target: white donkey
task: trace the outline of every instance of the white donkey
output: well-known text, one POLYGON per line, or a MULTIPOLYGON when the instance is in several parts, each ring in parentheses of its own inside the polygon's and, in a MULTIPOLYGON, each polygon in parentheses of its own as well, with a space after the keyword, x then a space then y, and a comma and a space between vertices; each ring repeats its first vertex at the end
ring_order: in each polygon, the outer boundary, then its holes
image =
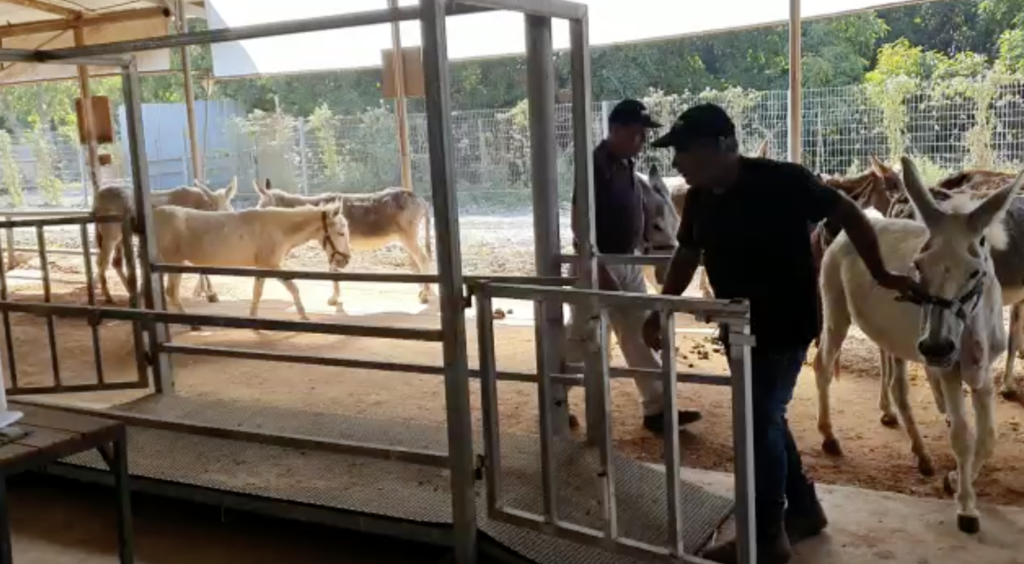
MULTIPOLYGON (((184 186, 170 190, 150 193, 150 205, 154 208, 169 205, 208 211, 229 211, 233 209, 231 202, 237 191, 237 178, 233 178, 230 184, 223 189, 213 190, 197 180, 194 187, 184 186)), ((122 226, 114 223, 97 224, 97 241, 98 251, 95 277, 99 279, 103 295, 107 303, 114 303, 108 287, 106 273, 112 263, 123 286, 128 289, 127 279, 123 266, 122 226)), ((96 216, 130 216, 133 226, 133 231, 138 232, 134 204, 134 199, 130 189, 124 186, 105 186, 98 191, 94 200, 93 211, 96 216)), ((210 302, 217 302, 217 297, 207 276, 201 275, 197 283, 194 294, 198 296, 205 292, 210 302)))
MULTIPOLYGON (((905 186, 921 222, 897 219, 873 220, 887 267, 896 272, 917 271, 923 292, 902 300, 894 292, 878 288, 844 232, 826 251, 821 270, 824 327, 814 365, 820 389, 827 390, 835 360, 852 322, 891 356, 924 364, 939 409, 945 411, 951 422, 950 437, 958 469, 946 476, 947 490, 955 484, 959 529, 970 534, 981 530, 973 484, 984 462, 990 458, 995 448, 994 391, 991 364, 1006 349, 1006 336, 1002 321, 1002 295, 987 245, 1003 246, 1007 236, 1002 224, 1006 209, 1024 182, 1024 172, 1013 183, 977 203, 967 198, 950 200, 941 208, 925 188, 911 159, 902 159, 905 186), (963 384, 971 388, 977 437, 973 434, 966 417, 963 384)), ((894 375, 893 394, 919 461, 928 460, 910 409, 908 384, 905 371, 894 375)), ((831 433, 827 393, 819 396, 819 431, 831 433)))
MULTIPOLYGON (((393 242, 398 242, 404 247, 411 261, 413 272, 420 274, 429 271, 429 256, 420 245, 418 238, 420 227, 426 221, 427 230, 425 239, 428 252, 430 248, 429 221, 430 207, 424 198, 411 191, 398 188, 387 188, 378 192, 352 194, 328 193, 311 196, 304 196, 272 188, 268 178, 264 187, 254 180, 254 186, 260 197, 258 208, 292 208, 308 205, 321 205, 340 201, 344 202, 344 213, 350 228, 352 248, 370 252, 393 242)), ((335 279, 332 283, 333 292, 327 303, 333 306, 340 304, 340 285, 335 279)), ((419 295, 420 303, 428 304, 431 293, 430 284, 422 284, 419 295)))
MULTIPOLYGON (((251 209, 238 212, 209 212, 167 205, 156 209, 153 216, 159 256, 162 262, 178 264, 188 263, 199 266, 250 267, 278 269, 291 250, 310 241, 318 240, 328 257, 332 268, 344 268, 350 260, 349 229, 340 202, 326 206, 316 207, 308 206, 292 209, 251 209)), ((167 299, 177 311, 185 312, 180 300, 181 273, 168 274, 167 299)), ((295 282, 281 278, 282 283, 293 297, 297 313, 301 319, 308 319, 295 282)), ((250 315, 256 317, 265 279, 256 277, 254 284, 250 315)))

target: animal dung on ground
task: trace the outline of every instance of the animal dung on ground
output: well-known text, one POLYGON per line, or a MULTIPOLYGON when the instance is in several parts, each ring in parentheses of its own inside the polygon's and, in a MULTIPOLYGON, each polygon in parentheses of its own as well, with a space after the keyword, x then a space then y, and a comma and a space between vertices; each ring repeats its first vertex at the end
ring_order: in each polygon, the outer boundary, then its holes
POLYGON ((499 320, 503 319, 506 317, 506 313, 500 308, 496 308, 493 312, 493 317, 494 319, 499 320))

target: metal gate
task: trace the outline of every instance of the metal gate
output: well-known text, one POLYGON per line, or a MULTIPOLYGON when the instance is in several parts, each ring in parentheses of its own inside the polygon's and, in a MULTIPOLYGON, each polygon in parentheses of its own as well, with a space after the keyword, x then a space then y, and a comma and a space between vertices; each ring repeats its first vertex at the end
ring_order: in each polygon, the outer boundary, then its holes
POLYGON ((645 560, 666 559, 676 562, 705 562, 687 552, 683 542, 682 527, 686 516, 680 502, 680 452, 679 433, 664 432, 664 452, 667 538, 658 546, 621 535, 616 510, 616 482, 610 419, 610 377, 639 375, 661 379, 666 392, 664 402, 665 428, 678 429, 678 413, 675 389, 677 382, 726 385, 732 388, 733 425, 736 456, 735 483, 737 536, 740 548, 740 562, 753 563, 753 533, 752 430, 749 419, 750 355, 753 338, 749 333, 749 309, 747 303, 652 295, 636 295, 613 292, 483 282, 473 287, 477 310, 487 507, 490 518, 645 560), (551 349, 561 344, 555 335, 545 335, 541 324, 537 325, 536 353, 539 400, 539 441, 543 501, 541 514, 510 506, 503 496, 501 436, 499 429, 493 307, 493 298, 520 299, 534 302, 536 319, 543 319, 546 309, 568 303, 593 320, 584 375, 587 385, 588 414, 594 401, 601 416, 598 429, 586 429, 592 445, 597 447, 599 463, 595 478, 600 482, 600 512, 603 526, 600 530, 564 520, 559 516, 557 466, 555 453, 556 435, 552 422, 551 394, 554 383, 568 378, 549 362, 551 349), (607 360, 609 308, 627 308, 657 311, 661 316, 662 370, 619 370, 617 375, 607 360), (691 313, 701 322, 721 324, 729 336, 729 362, 731 378, 676 371, 674 314, 691 313))
MULTIPOLYGON (((138 287, 139 278, 132 246, 132 225, 118 217, 97 217, 91 213, 70 216, 0 220, 0 228, 9 232, 7 259, 0 252, 0 314, 4 335, 3 369, 9 377, 8 395, 47 394, 109 390, 144 389, 150 385, 149 370, 145 342, 146 322, 139 319, 130 320, 137 375, 131 380, 108 381, 105 375, 99 328, 101 321, 93 279, 92 253, 89 242, 90 225, 96 228, 103 224, 121 224, 128 293, 128 308, 137 310, 140 306, 138 287), (88 310, 80 315, 90 327, 92 352, 91 362, 95 370, 95 380, 90 382, 66 382, 62 376, 55 318, 60 317, 54 310, 52 283, 45 231, 47 227, 77 227, 87 291, 88 310), (39 346, 34 355, 48 354, 50 362, 50 381, 43 384, 27 384, 19 378, 19 364, 12 322, 12 314, 39 316, 45 320, 47 340, 46 353, 41 353, 39 346), (13 229, 30 228, 34 230, 40 267, 41 301, 11 301, 7 269, 13 266, 13 229)), ((85 363, 91 359, 75 359, 85 363)), ((59 254, 71 254, 65 250, 59 254)))

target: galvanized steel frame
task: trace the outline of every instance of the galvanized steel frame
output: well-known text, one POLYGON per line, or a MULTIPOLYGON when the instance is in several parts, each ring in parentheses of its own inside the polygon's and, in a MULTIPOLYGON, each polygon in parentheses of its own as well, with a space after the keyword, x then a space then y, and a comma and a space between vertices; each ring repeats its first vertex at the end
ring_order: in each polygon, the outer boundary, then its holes
MULTIPOLYGON (((476 299, 485 457, 486 495, 488 515, 492 518, 585 544, 595 545, 631 557, 672 562, 707 562, 684 552, 681 530, 684 514, 679 495, 680 449, 678 432, 667 432, 663 434, 666 482, 668 537, 661 547, 621 537, 618 533, 610 427, 607 416, 601 419, 602 428, 594 436, 600 436, 598 477, 602 486, 601 508, 605 526, 599 530, 563 521, 558 516, 555 470, 555 435, 550 424, 551 410, 544 401, 540 403, 540 444, 542 477, 543 515, 504 505, 502 498, 502 471, 497 392, 497 372, 493 326, 492 299, 499 298, 531 300, 550 306, 566 303, 584 307, 596 302, 599 309, 596 348, 600 356, 598 396, 587 396, 588 403, 594 400, 605 413, 610 411, 610 372, 607 355, 608 337, 607 310, 611 308, 631 308, 657 312, 662 320, 662 370, 653 372, 660 376, 666 389, 664 412, 666 429, 678 429, 678 412, 674 390, 678 377, 675 366, 674 313, 688 313, 705 322, 723 324, 730 337, 729 360, 733 403, 734 445, 736 452, 735 486, 737 505, 737 536, 741 563, 756 563, 752 506, 754 498, 750 392, 751 380, 750 352, 754 342, 749 333, 749 308, 747 303, 654 295, 640 295, 561 288, 547 288, 484 282, 473 287, 476 299)), ((544 396, 554 372, 543 351, 551 345, 549 339, 537 341, 539 395, 544 396)))

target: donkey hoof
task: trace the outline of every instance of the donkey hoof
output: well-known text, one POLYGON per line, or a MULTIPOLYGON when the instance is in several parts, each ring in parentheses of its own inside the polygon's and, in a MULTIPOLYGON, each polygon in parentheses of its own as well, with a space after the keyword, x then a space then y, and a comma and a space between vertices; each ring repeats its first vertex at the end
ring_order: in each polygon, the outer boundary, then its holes
POLYGON ((822 450, 827 454, 831 456, 835 456, 839 457, 843 456, 842 449, 839 442, 836 438, 828 438, 823 441, 822 446, 822 450))
POLYGON ((968 515, 958 515, 957 520, 958 529, 965 534, 978 534, 980 531, 980 517, 968 515))
POLYGON ((340 300, 338 298, 332 297, 328 299, 328 305, 332 307, 338 306, 340 304, 340 300))
POLYGON ((191 325, 190 327, 190 331, 201 331, 202 329, 202 327, 198 325, 191 325))
POLYGON ((210 293, 206 295, 208 303, 218 303, 219 301, 219 295, 215 293, 210 293))
POLYGON ((956 492, 954 485, 956 478, 956 472, 949 472, 944 476, 943 483, 943 490, 945 494, 951 496, 955 494, 956 492))
POLYGON ((418 295, 420 303, 424 305, 429 304, 430 298, 430 294, 427 292, 422 292, 418 295))
POLYGON ((569 429, 577 429, 581 426, 578 418, 575 414, 569 413, 569 429))
POLYGON ((1018 391, 1015 389, 1010 388, 1006 389, 1000 390, 1000 396, 1005 400, 1012 401, 1018 399, 1018 391))
POLYGON ((889 428, 895 428, 899 426, 899 422, 897 416, 894 414, 887 413, 883 413, 880 419, 882 425, 889 428))
POLYGON ((935 474, 935 469, 932 460, 929 458, 921 458, 918 463, 918 469, 920 474, 925 477, 933 477, 935 474))

